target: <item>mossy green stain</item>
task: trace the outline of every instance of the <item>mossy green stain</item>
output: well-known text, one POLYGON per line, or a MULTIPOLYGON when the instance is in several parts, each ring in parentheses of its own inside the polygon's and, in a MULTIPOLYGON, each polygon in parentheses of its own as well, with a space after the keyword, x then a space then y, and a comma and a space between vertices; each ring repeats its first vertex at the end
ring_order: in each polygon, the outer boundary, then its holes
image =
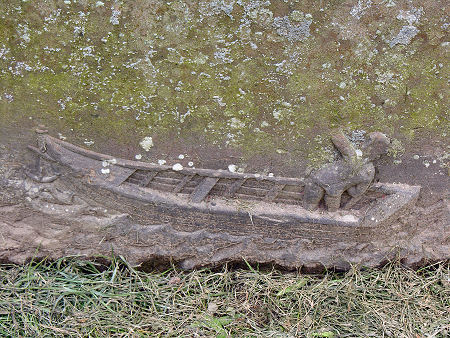
MULTIPOLYGON (((0 101, 2 111, 16 110, 16 119, 32 117, 60 127, 63 132, 72 128, 78 133, 92 137, 103 135, 130 143, 130 129, 138 137, 149 133, 204 134, 209 141, 223 144, 227 139, 227 133, 233 134, 234 140, 230 145, 242 149, 246 154, 272 152, 278 149, 294 149, 293 142, 302 141, 304 154, 312 159, 329 157, 329 152, 319 155, 326 142, 319 143, 314 136, 321 135, 325 140, 329 127, 342 126, 410 135, 418 126, 437 132, 445 130, 447 103, 438 94, 445 95, 445 66, 437 76, 434 67, 443 57, 440 47, 429 50, 426 58, 422 53, 408 54, 408 50, 423 45, 424 41, 376 54, 370 61, 355 58, 352 48, 338 51, 336 41, 320 46, 317 42, 328 32, 318 21, 313 24, 321 29, 303 43, 291 44, 281 39, 270 26, 250 25, 250 35, 244 39, 238 30, 242 16, 241 6, 236 6, 232 19, 223 13, 205 18, 202 24, 195 6, 189 9, 192 16, 184 18, 182 2, 161 5, 156 15, 147 18, 149 31, 142 33, 129 16, 130 10, 124 2, 119 25, 115 26, 108 21, 112 10, 107 6, 95 9, 91 6, 73 5, 64 10, 54 24, 48 24, 48 33, 42 29, 43 18, 35 14, 31 3, 24 5, 17 1, 10 1, 8 10, 22 5, 22 14, 11 16, 0 23, 0 47, 5 43, 17 61, 27 62, 34 67, 39 62, 55 71, 25 72, 23 77, 2 73, 2 85, 16 97, 13 102, 0 101), (30 41, 25 48, 21 47, 15 26, 26 21, 30 27, 30 41), (228 48, 233 62, 222 64, 213 57, 218 48, 228 48), (396 74, 392 83, 377 84, 375 69, 396 74), (83 20, 84 34, 74 36, 74 24, 80 20, 80 11, 86 15, 83 20), (182 23, 186 26, 179 32, 172 31, 166 25, 182 23), (276 70, 278 64, 284 60, 291 74, 276 70), (83 48, 94 46, 94 57, 83 55, 83 48), (244 127, 230 127, 231 118, 239 119, 244 127), (124 65, 140 60, 136 68, 125 68, 124 65), (62 49, 58 52, 43 51, 45 46, 62 49), (298 61, 289 61, 294 51, 301 56, 298 61), (280 110, 282 118, 278 120, 273 117, 274 110, 280 110), (249 41, 256 41, 256 51, 249 47, 249 41), (268 128, 260 128, 262 120, 270 123, 268 128), (268 41, 269 32, 280 42, 268 41), (290 107, 279 106, 282 101, 290 103, 290 107), (60 108, 59 100, 65 101, 65 109, 60 108), (349 84, 343 89, 337 86, 342 82, 349 84), (155 52, 144 59, 151 47, 155 52), (322 67, 327 62, 333 65, 328 69, 322 67), (377 97, 386 104, 374 103, 377 97), (220 98, 225 105, 220 105, 215 97, 220 98), (261 38, 255 32, 262 31, 261 38)), ((10 62, 0 60, 3 68, 10 66, 10 62)), ((368 46, 376 48, 371 41, 368 46)))

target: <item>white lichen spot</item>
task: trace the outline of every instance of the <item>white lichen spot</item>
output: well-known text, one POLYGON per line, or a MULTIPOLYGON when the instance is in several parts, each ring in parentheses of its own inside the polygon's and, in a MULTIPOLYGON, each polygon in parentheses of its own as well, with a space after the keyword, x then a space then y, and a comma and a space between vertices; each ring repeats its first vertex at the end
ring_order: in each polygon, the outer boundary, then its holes
POLYGON ((14 98, 14 96, 12 94, 8 93, 4 93, 3 96, 8 103, 9 103, 13 102, 14 98))
POLYGON ((272 173, 268 173, 268 177, 274 177, 274 174, 272 173))
POLYGON ((279 110, 274 110, 272 116, 273 114, 273 117, 277 120, 281 120, 281 118, 282 112, 279 110))
POLYGON ((85 30, 84 26, 74 26, 73 29, 73 35, 76 36, 81 36, 85 34, 85 30))
POLYGON ((421 157, 420 156, 416 154, 416 155, 413 156, 413 159, 417 160, 421 157))
POLYGON ((262 121, 261 123, 261 127, 268 127, 269 125, 269 123, 265 121, 262 121))
POLYGON ((223 102, 223 98, 219 96, 213 96, 213 98, 219 105, 219 106, 223 107, 227 105, 225 104, 227 103, 223 102))
POLYGON ((168 61, 173 63, 180 64, 184 63, 184 59, 185 59, 180 53, 179 51, 174 48, 170 47, 167 48, 168 52, 167 59, 168 61))
POLYGON ((102 168, 101 171, 102 174, 109 174, 110 173, 110 169, 108 168, 102 168))
POLYGON ((0 50, 0 59, 7 60, 7 54, 11 53, 10 52, 10 49, 5 46, 4 44, 2 49, 1 47, 0 50))
POLYGON ((396 4, 394 0, 384 0, 386 3, 386 7, 392 7, 396 6, 396 4))
POLYGON ((279 35, 285 38, 290 42, 295 42, 304 40, 310 36, 310 26, 313 20, 304 18, 305 20, 298 24, 293 24, 287 15, 283 17, 276 17, 273 21, 273 25, 279 35))
POLYGON ((214 52, 214 57, 219 63, 223 63, 223 64, 227 63, 231 63, 234 61, 232 57, 231 56, 231 50, 228 48, 218 48, 217 51, 214 52))
POLYGON ((209 1, 204 1, 200 2, 199 6, 200 6, 199 10, 202 16, 209 16, 218 15, 224 13, 232 19, 233 19, 232 13, 235 1, 233 0, 207 0, 209 1))
POLYGON ((346 88, 347 84, 343 81, 341 82, 340 82, 338 86, 340 86, 338 87, 342 89, 346 88))
POLYGON ((209 58, 210 57, 200 52, 192 61, 196 64, 201 65, 205 64, 209 58))
POLYGON ((97 7, 103 7, 104 6, 104 2, 100 1, 97 1, 95 5, 97 7))
POLYGON ((236 129, 241 129, 245 127, 245 123, 243 122, 239 119, 235 117, 234 117, 230 120, 229 124, 231 128, 236 129))
POLYGON ((178 156, 178 160, 179 159, 181 160, 185 158, 185 155, 181 154, 178 156))
POLYGON ((356 149, 355 152, 357 156, 358 157, 362 157, 363 154, 361 150, 360 149, 356 149))
POLYGON ((305 18, 305 16, 303 12, 296 10, 294 10, 290 15, 290 19, 293 21, 299 22, 304 20, 305 18))
POLYGON ((167 163, 166 160, 160 159, 159 161, 158 159, 158 164, 161 165, 163 165, 167 163))
POLYGON ((393 72, 389 71, 383 72, 383 73, 376 69, 375 72, 376 73, 378 77, 377 77, 376 81, 382 84, 386 84, 392 82, 393 79, 395 75, 393 72))
POLYGON ((256 22, 261 25, 265 26, 269 25, 272 21, 273 17, 273 13, 270 9, 260 6, 265 4, 263 3, 261 4, 255 3, 248 5, 243 7, 246 7, 246 13, 248 17, 251 21, 256 22))
POLYGON ((141 160, 142 159, 142 155, 140 154, 136 154, 135 157, 136 160, 141 160))
POLYGON ((188 166, 191 167, 193 167, 194 164, 191 160, 189 163, 188 161, 188 166))
POLYGON ((418 34, 419 30, 417 27, 411 25, 407 25, 402 27, 400 31, 389 43, 390 47, 394 47, 395 45, 400 44, 406 45, 410 43, 413 38, 418 34))
POLYGON ((180 171, 183 170, 183 166, 179 163, 177 163, 172 166, 172 170, 176 171, 180 171))
POLYGON ((153 141, 152 137, 146 136, 148 137, 144 137, 144 139, 140 142, 140 146, 146 151, 149 151, 153 146, 153 141))
POLYGON ((350 16, 351 15, 357 19, 359 20, 367 11, 371 6, 372 5, 372 1, 371 0, 361 1, 363 0, 358 0, 358 3, 354 6, 352 8, 350 12, 350 16))
POLYGON ((89 57, 87 56, 94 57, 96 56, 92 53, 94 49, 94 47, 92 46, 86 46, 88 47, 81 48, 82 53, 84 57, 89 57))
POLYGON ((103 160, 102 162, 102 166, 105 168, 110 166, 108 165, 115 164, 117 163, 117 160, 115 159, 109 159, 107 160, 103 160))
POLYGON ((30 33, 30 29, 27 24, 21 25, 23 24, 18 24, 18 25, 17 29, 21 39, 24 41, 22 42, 29 43, 31 40, 30 33))
POLYGON ((407 21, 409 25, 420 22, 419 21, 419 20, 423 13, 423 9, 421 8, 413 8, 412 10, 406 11, 400 10, 398 16, 397 14, 397 19, 407 21))
POLYGON ((228 165, 228 170, 233 173, 235 173, 237 170, 237 166, 233 164, 229 164, 231 165, 228 165))
POLYGON ((110 19, 110 23, 113 25, 119 25, 119 17, 121 13, 121 11, 113 7, 112 8, 112 13, 110 19))

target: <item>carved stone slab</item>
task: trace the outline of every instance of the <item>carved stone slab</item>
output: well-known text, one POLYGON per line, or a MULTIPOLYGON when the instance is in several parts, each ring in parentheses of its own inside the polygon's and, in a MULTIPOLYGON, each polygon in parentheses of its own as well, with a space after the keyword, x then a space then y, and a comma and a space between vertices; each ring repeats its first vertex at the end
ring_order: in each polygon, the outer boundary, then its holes
POLYGON ((53 183, 35 183, 29 179, 8 183, 24 193, 25 205, 0 207, 0 230, 5 242, 0 251, 0 260, 21 262, 38 250, 39 256, 60 257, 66 255, 109 255, 112 251, 125 257, 133 264, 150 265, 156 259, 172 259, 183 268, 220 264, 245 259, 251 262, 271 263, 290 268, 304 268, 306 272, 328 268, 348 269, 350 263, 377 266, 398 254, 405 257, 405 264, 413 266, 427 260, 443 259, 448 251, 449 229, 441 223, 448 213, 448 205, 435 205, 433 210, 421 210, 414 206, 421 187, 398 184, 377 183, 371 186, 369 193, 349 209, 330 212, 322 208, 312 211, 304 210, 301 201, 303 182, 302 178, 268 177, 201 169, 186 169, 174 172, 171 167, 118 159, 82 149, 69 143, 46 136, 46 150, 31 149, 47 163, 52 163, 60 172, 59 178, 53 183), (429 227, 423 227, 425 217, 429 227))

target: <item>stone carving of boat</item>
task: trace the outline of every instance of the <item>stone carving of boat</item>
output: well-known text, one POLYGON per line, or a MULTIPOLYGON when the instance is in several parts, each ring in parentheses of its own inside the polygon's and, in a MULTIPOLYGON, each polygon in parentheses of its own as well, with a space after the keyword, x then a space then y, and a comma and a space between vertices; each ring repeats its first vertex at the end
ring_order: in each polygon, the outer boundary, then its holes
POLYGON ((304 187, 304 179, 268 176, 248 173, 235 173, 225 170, 218 170, 187 168, 176 170, 171 166, 121 159, 87 150, 43 133, 39 135, 38 147, 29 145, 29 149, 36 153, 40 159, 64 169, 60 179, 71 182, 71 186, 86 196, 105 206, 127 213, 142 225, 158 222, 169 222, 175 227, 184 231, 192 231, 206 228, 233 234, 265 232, 276 238, 296 238, 301 237, 318 243, 325 242, 335 243, 343 240, 370 241, 372 236, 379 237, 381 232, 387 237, 392 224, 401 214, 414 205, 419 195, 420 187, 401 184, 375 183, 359 201, 350 207, 333 212, 329 212, 322 208, 314 211, 305 210, 302 206, 302 195, 304 187))

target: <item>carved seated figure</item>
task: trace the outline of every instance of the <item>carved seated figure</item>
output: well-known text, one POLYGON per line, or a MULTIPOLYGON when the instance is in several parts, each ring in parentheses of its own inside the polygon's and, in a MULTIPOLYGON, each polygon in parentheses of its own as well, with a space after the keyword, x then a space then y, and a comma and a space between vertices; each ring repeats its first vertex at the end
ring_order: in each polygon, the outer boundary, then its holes
POLYGON ((368 135, 367 141, 363 144, 362 149, 357 151, 343 133, 340 131, 333 134, 331 138, 333 143, 343 157, 335 162, 329 164, 311 173, 306 182, 304 196, 304 206, 306 209, 313 210, 317 208, 323 198, 328 211, 335 211, 339 209, 341 204, 341 196, 346 191, 351 197, 346 206, 350 206, 360 199, 362 195, 366 192, 373 180, 375 175, 375 168, 373 161, 379 158, 387 152, 390 141, 385 135, 379 132, 373 132, 368 135))

